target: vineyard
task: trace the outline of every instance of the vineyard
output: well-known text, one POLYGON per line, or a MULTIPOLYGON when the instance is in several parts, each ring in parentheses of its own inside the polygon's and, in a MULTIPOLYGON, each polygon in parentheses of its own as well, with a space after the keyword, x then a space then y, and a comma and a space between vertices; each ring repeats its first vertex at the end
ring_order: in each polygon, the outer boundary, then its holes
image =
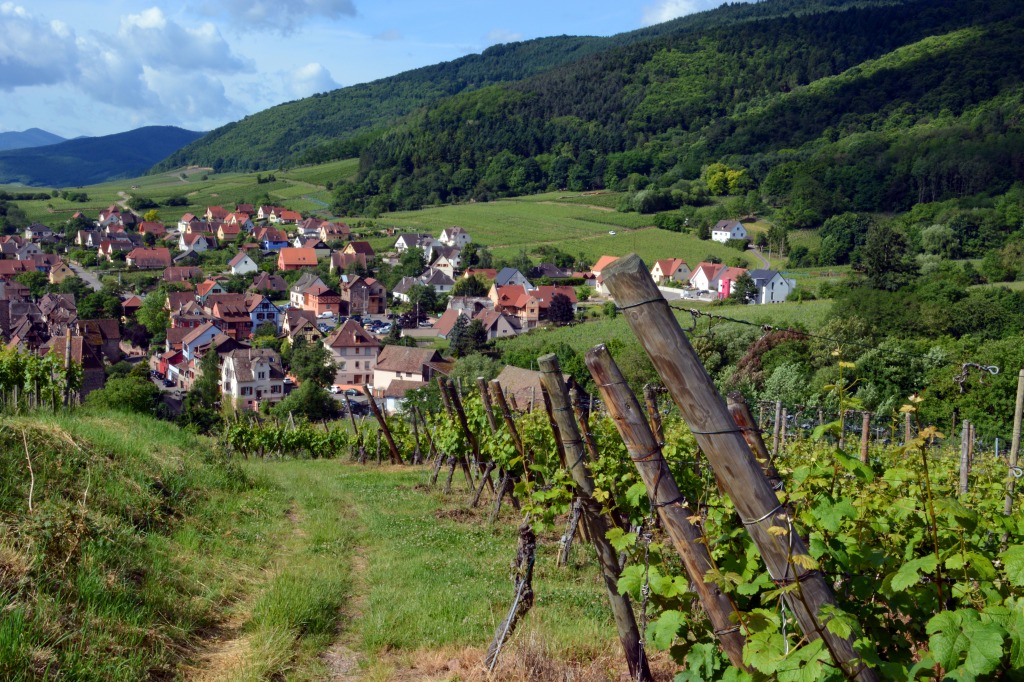
POLYGON ((495 381, 468 386, 437 381, 443 408, 431 414, 417 406, 386 418, 371 400, 374 416, 332 425, 237 420, 224 431, 225 446, 242 457, 346 457, 363 464, 388 462, 422 466, 425 481, 473 507, 489 505, 489 522, 519 524, 509 611, 497 629, 484 664, 493 669, 535 600, 531 582, 540 532, 563 531, 555 562, 563 566, 582 540, 593 545, 630 677, 653 680, 646 658, 651 651, 666 651, 682 668, 676 680, 969 679, 1019 675, 1024 666, 1024 518, 1015 499, 1024 372, 1021 379, 1013 442, 1001 452, 976 448, 971 424, 964 422, 956 435, 919 421, 915 395, 891 415, 861 415, 840 376, 838 410, 790 417, 781 405, 748 405, 737 395, 721 400, 664 300, 650 294, 627 258, 606 277, 625 315, 665 382, 647 389, 641 403, 630 391, 607 348, 598 345, 585 355, 599 396, 568 390, 555 356, 538 357, 542 390, 524 406, 495 381))

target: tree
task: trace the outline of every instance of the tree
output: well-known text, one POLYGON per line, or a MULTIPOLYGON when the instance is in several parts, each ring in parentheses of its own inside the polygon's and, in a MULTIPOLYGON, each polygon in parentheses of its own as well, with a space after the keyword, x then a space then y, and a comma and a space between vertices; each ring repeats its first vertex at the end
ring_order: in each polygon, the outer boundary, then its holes
POLYGON ((476 319, 471 321, 461 313, 456 320, 452 330, 449 334, 449 350, 455 358, 459 358, 467 356, 478 351, 487 344, 487 337, 481 321, 476 319))
POLYGON ((729 298, 732 302, 745 304, 755 302, 757 298, 757 288, 751 276, 746 272, 737 277, 734 281, 730 291, 729 298))
POLYGON ((142 378, 129 373, 117 376, 113 376, 107 380, 104 387, 88 394, 86 398, 86 406, 147 414, 154 414, 160 402, 160 392, 157 386, 147 378, 142 378))
POLYGON ((569 298, 565 294, 556 293, 552 297, 548 307, 548 319, 554 323, 559 325, 563 325, 572 321, 574 317, 573 306, 569 298))
POLYGON ((433 287, 421 284, 416 284, 408 291, 407 295, 412 308, 427 313, 433 313, 438 307, 438 298, 436 290, 433 287))
POLYGON ((167 300, 167 293, 165 288, 161 287, 147 295, 142 305, 136 313, 136 320, 145 327, 151 336, 154 343, 159 344, 165 339, 167 328, 169 324, 169 316, 164 307, 167 300))
POLYGON ((147 211, 143 216, 143 220, 147 222, 158 222, 160 219, 159 211, 155 208, 154 208, 147 211))
POLYGON ((219 382, 219 357, 216 352, 208 351, 201 360, 199 365, 200 373, 193 383, 192 387, 185 396, 182 411, 179 417, 179 424, 184 427, 192 428, 201 433, 210 433, 220 422, 219 408, 221 396, 219 382))
POLYGON ((489 287, 486 280, 481 275, 475 275, 471 277, 461 277, 455 284, 452 290, 452 296, 470 296, 477 297, 486 296, 489 290, 489 287))
POLYGON ((122 311, 121 299, 113 294, 105 291, 91 293, 79 300, 77 306, 78 315, 80 319, 89 319, 120 318, 122 311))
POLYGON ((290 413, 296 418, 303 417, 312 422, 335 418, 340 412, 340 407, 337 401, 320 385, 313 381, 306 381, 271 409, 279 419, 286 419, 290 413))
POLYGON ((34 298, 42 297, 47 292, 48 282, 47 274, 37 271, 30 271, 21 273, 15 276, 15 280, 27 287, 34 298))
POLYGON ((913 281, 918 276, 918 266, 910 253, 906 237, 887 223, 874 225, 869 229, 859 262, 855 264, 854 269, 865 274, 869 285, 873 288, 888 291, 896 291, 913 281))
POLYGON ((318 342, 308 343, 300 337, 293 346, 290 353, 289 360, 291 373, 301 382, 311 382, 320 387, 324 387, 332 383, 336 372, 336 368, 330 358, 330 353, 325 346, 318 342))

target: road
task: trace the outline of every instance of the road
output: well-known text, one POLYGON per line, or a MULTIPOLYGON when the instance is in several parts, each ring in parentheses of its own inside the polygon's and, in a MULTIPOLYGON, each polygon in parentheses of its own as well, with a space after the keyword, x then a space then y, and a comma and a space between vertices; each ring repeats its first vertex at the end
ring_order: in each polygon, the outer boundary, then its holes
POLYGON ((87 284, 91 288, 95 291, 100 291, 102 288, 102 284, 96 275, 90 272, 77 263, 75 262, 70 262, 69 266, 75 274, 87 284))

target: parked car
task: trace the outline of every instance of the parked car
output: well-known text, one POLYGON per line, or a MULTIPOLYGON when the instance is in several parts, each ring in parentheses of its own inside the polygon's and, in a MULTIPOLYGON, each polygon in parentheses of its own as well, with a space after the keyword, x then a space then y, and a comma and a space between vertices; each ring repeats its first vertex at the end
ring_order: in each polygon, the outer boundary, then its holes
POLYGON ((332 394, 340 394, 341 390, 339 386, 337 385, 331 385, 328 391, 332 394))
POLYGON ((163 381, 163 385, 166 387, 173 387, 175 384, 174 380, 166 379, 164 380, 163 381))

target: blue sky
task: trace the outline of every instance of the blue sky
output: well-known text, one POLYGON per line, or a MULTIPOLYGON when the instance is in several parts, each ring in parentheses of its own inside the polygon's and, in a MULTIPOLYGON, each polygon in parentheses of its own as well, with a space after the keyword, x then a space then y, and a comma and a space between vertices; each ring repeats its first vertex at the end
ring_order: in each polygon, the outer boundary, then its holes
POLYGON ((718 6, 722 0, 520 0, 511 3, 486 0, 450 0, 439 5, 412 0, 95 0, 0 0, 0 132, 38 127, 65 137, 111 134, 147 125, 176 125, 194 130, 207 130, 286 101, 482 51, 493 44, 554 35, 611 35, 718 6))

